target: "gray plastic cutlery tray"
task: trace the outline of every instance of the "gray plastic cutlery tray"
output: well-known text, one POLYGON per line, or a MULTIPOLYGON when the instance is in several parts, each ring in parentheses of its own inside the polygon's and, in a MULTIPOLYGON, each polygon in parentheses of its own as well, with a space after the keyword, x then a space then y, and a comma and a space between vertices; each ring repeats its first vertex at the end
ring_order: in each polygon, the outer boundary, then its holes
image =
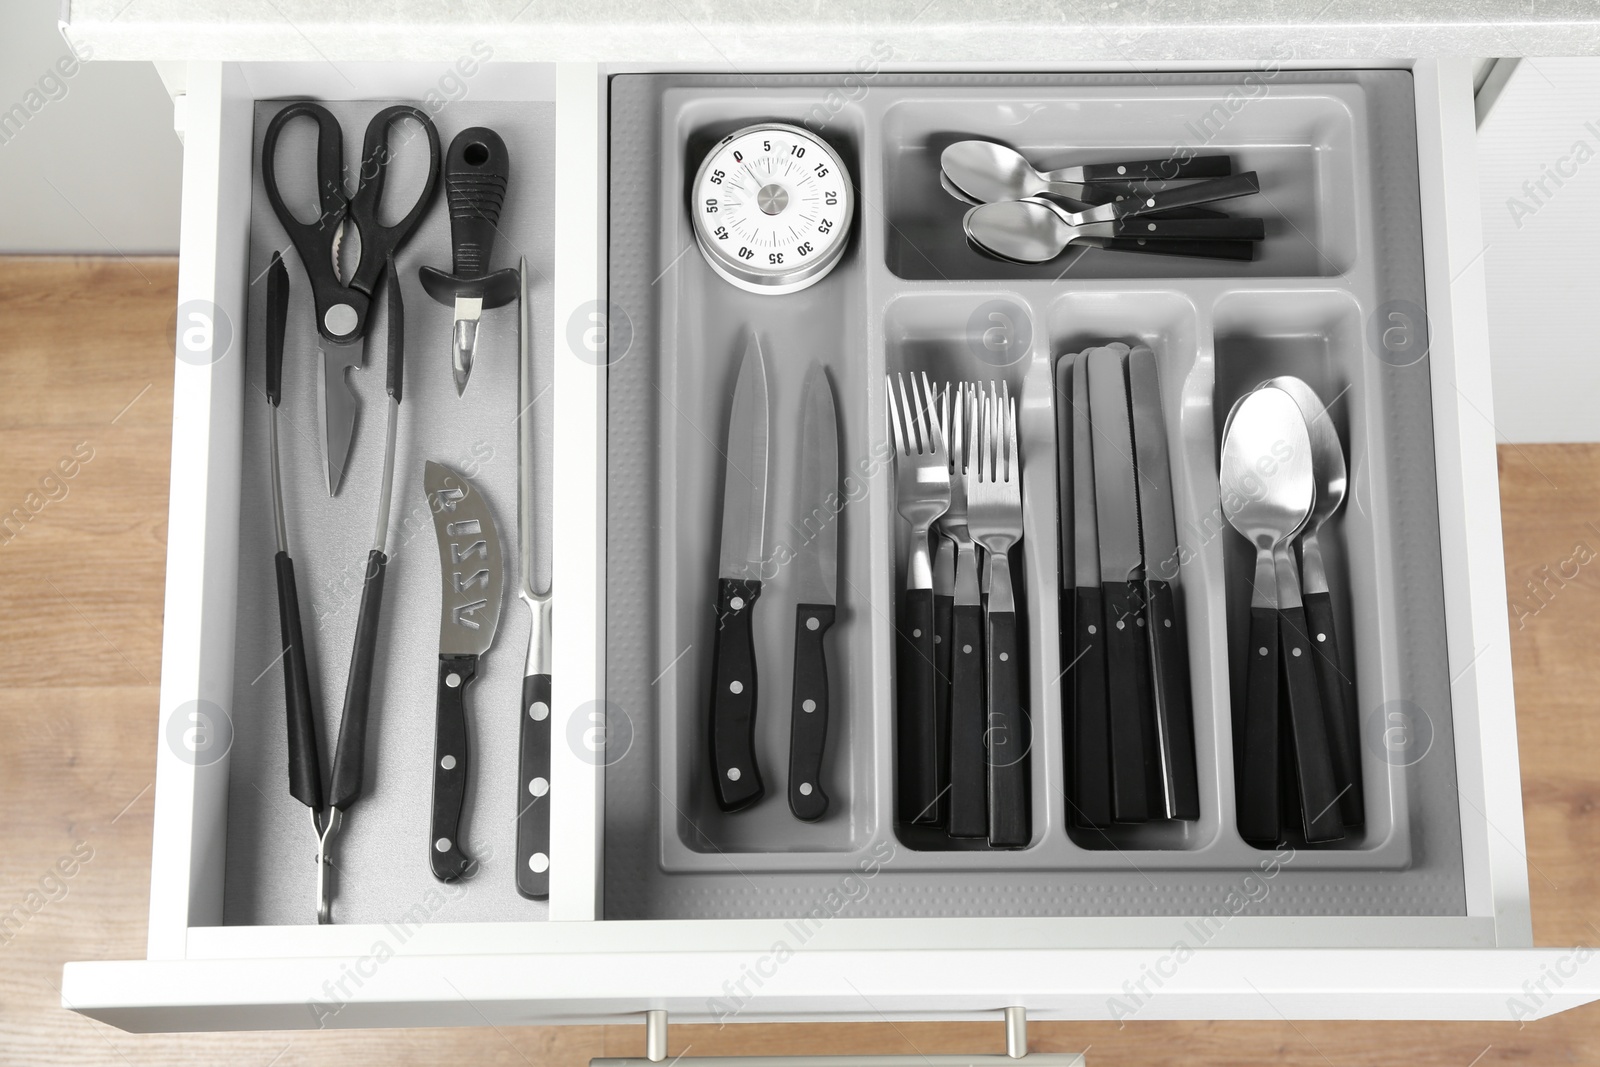
POLYGON ((1251 905, 1254 914, 1465 914, 1427 362, 1386 344, 1386 329, 1424 304, 1414 103, 1406 71, 1273 73, 1131 75, 617 76, 611 82, 608 414, 604 914, 606 919, 796 917, 831 899, 849 916, 1125 915, 1210 913, 1273 863, 1272 891, 1251 905), (895 508, 885 417, 885 373, 925 370, 934 379, 1003 379, 1020 398, 1025 534, 1013 557, 1025 619, 1033 841, 1019 852, 914 848, 894 826, 894 612, 906 537, 895 508), (1158 356, 1172 462, 1203 818, 1087 832, 1070 826, 1065 805, 1059 594, 1055 424, 1048 394, 1023 393, 1024 376, 1046 374, 1061 355, 1111 340, 1148 343, 1158 356), (1234 715, 1242 684, 1251 553, 1222 519, 1216 475, 1221 423, 1236 396, 1264 378, 1285 373, 1304 377, 1328 403, 1347 447, 1353 487, 1328 536, 1337 613, 1357 671, 1368 826, 1336 847, 1265 852, 1244 844, 1234 827, 1234 715), (829 647, 833 708, 824 774, 833 805, 820 823, 799 822, 785 803, 795 596, 792 577, 777 565, 755 611, 759 686, 757 750, 767 789, 761 804, 733 815, 719 811, 710 788, 706 713, 726 421, 744 335, 755 329, 767 355, 773 409, 768 546, 780 546, 795 515, 799 397, 811 361, 827 366, 838 401, 844 486, 838 618, 829 647), (963 136, 1006 141, 1040 167, 1160 156, 1177 148, 1226 152, 1261 176, 1261 193, 1220 207, 1266 220, 1267 239, 1250 264, 1074 250, 1048 265, 1006 265, 972 251, 959 229, 964 208, 938 186, 938 152, 963 136), (716 276, 694 245, 686 191, 704 151, 732 129, 769 119, 802 124, 830 141, 850 164, 859 196, 851 249, 823 282, 790 296, 751 295, 716 276))

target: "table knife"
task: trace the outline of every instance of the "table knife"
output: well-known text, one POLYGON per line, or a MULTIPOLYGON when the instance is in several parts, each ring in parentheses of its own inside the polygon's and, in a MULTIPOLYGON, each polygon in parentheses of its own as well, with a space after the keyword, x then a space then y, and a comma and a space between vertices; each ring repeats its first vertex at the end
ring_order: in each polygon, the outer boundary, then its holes
POLYGON ((1144 582, 1150 670, 1154 699, 1154 727, 1161 806, 1165 818, 1198 819, 1200 813, 1184 624, 1176 611, 1175 594, 1180 570, 1169 454, 1155 355, 1149 347, 1139 345, 1128 354, 1127 365, 1136 464, 1139 520, 1144 560, 1144 582))
POLYGON ((1111 765, 1104 637, 1104 613, 1098 580, 1100 569, 1093 461, 1093 447, 1087 379, 1088 355, 1063 358, 1063 364, 1071 360, 1072 517, 1074 602, 1072 654, 1068 669, 1072 678, 1074 716, 1071 728, 1073 743, 1074 820, 1081 826, 1102 827, 1112 824, 1111 765))
POLYGON ((548 899, 550 862, 551 710, 551 591, 548 577, 542 584, 536 578, 535 553, 538 529, 535 501, 535 427, 531 311, 529 304, 526 259, 519 260, 518 526, 520 597, 530 607, 531 625, 519 713, 519 761, 516 848, 516 885, 521 896, 536 900, 548 899))
POLYGON ((1141 822, 1150 815, 1153 753, 1147 734, 1152 698, 1145 638, 1141 549, 1127 388, 1124 373, 1124 347, 1110 346, 1088 352, 1088 378, 1096 508, 1104 618, 1112 782, 1113 818, 1118 822, 1141 822))
POLYGON ((465 854, 460 838, 462 810, 466 792, 470 749, 464 691, 477 675, 479 659, 492 645, 502 607, 504 579, 500 541, 487 501, 463 475, 440 463, 429 461, 425 466, 424 486, 433 520, 439 550, 442 584, 432 811, 429 853, 434 876, 449 883, 469 874, 475 862, 465 854))
POLYGON ((727 434, 715 636, 713 644, 709 731, 717 803, 725 811, 738 811, 759 801, 765 792, 755 753, 755 722, 757 710, 757 671, 752 624, 753 606, 761 594, 768 470, 769 411, 766 372, 758 339, 753 332, 749 335, 737 379, 727 434))
POLYGON ((832 391, 823 365, 814 362, 807 375, 802 401, 799 480, 799 521, 795 524, 797 593, 793 670, 788 798, 792 814, 804 821, 821 819, 829 807, 829 798, 823 787, 823 765, 830 711, 830 692, 825 645, 826 635, 835 620, 837 593, 837 545, 842 497, 840 493, 837 419, 832 391))

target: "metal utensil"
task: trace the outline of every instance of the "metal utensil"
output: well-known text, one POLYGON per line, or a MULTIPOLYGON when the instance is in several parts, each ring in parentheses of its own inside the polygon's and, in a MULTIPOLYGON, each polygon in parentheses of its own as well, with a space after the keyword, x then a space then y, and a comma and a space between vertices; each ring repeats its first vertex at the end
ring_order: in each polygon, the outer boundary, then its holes
POLYGON ((800 521, 794 525, 804 536, 795 553, 797 597, 794 647, 788 799, 792 813, 801 820, 814 821, 823 817, 830 803, 823 785, 823 766, 830 712, 830 691, 825 641, 836 615, 838 536, 843 496, 840 492, 837 418, 832 391, 823 364, 814 363, 807 375, 802 398, 799 487, 800 521))
POLYGON ((936 401, 927 375, 898 374, 898 398, 895 378, 888 379, 888 420, 896 457, 895 476, 897 509, 911 529, 906 581, 897 612, 897 692, 898 814, 901 822, 934 825, 939 818, 938 755, 933 597, 933 577, 929 541, 931 525, 947 511, 952 496, 947 445, 939 423, 936 401))
POLYGON ((1231 159, 1224 155, 1193 156, 1186 160, 1174 158, 1067 167, 1048 172, 1037 171, 1024 156, 1008 146, 984 140, 965 140, 949 144, 940 155, 941 172, 970 198, 983 203, 1022 199, 1046 192, 1089 201, 1111 193, 1149 193, 1143 182, 1195 178, 1215 178, 1231 174, 1231 159), (1103 183, 1115 183, 1109 191, 1103 183))
POLYGON ((986 700, 983 642, 984 619, 979 580, 979 556, 968 525, 968 483, 977 474, 973 436, 978 430, 977 395, 970 383, 960 383, 945 390, 944 428, 950 447, 951 504, 939 524, 955 546, 953 610, 949 642, 949 806, 948 833, 955 838, 986 838, 988 831, 987 777, 985 752, 986 700))
POLYGON ((550 585, 536 583, 535 421, 533 386, 532 329, 526 258, 519 259, 518 522, 519 568, 519 596, 530 607, 531 623, 519 718, 519 758, 516 863, 516 886, 524 897, 537 900, 548 899, 550 862, 551 712, 552 687, 551 670, 552 607, 550 585))
POLYGON ((441 612, 436 698, 436 729, 429 859, 434 877, 450 883, 470 873, 476 863, 464 851, 460 838, 462 810, 467 788, 470 746, 465 700, 466 687, 476 678, 479 659, 491 647, 501 614, 504 588, 504 571, 499 536, 487 501, 468 479, 444 465, 430 460, 425 466, 424 485, 436 533, 441 569, 441 612))
POLYGON ((998 257, 1024 263, 1046 262, 1057 257, 1074 243, 1095 239, 1134 241, 1139 251, 1148 247, 1136 242, 1149 242, 1152 247, 1167 240, 1222 242, 1255 241, 1264 239, 1264 226, 1261 219, 1233 218, 1202 218, 1196 219, 1139 217, 1097 220, 1090 217, 1099 207, 1072 213, 1042 196, 1029 199, 985 204, 969 209, 962 224, 969 241, 998 257))

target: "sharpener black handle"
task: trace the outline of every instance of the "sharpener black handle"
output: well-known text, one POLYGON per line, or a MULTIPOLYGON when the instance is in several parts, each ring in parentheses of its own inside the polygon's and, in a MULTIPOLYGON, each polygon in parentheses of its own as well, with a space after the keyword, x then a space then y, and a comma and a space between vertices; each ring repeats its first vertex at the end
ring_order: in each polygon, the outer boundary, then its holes
POLYGON ((761 800, 765 788, 757 763, 755 748, 755 726, 757 710, 757 668, 753 639, 753 607, 761 592, 760 581, 720 578, 717 605, 717 625, 712 654, 713 689, 710 702, 710 728, 711 758, 718 804, 724 811, 737 812, 761 800))
POLYGON ((1190 820, 1199 819, 1200 809, 1190 685, 1182 619, 1178 615, 1171 583, 1159 580, 1146 580, 1146 608, 1151 656, 1151 672, 1156 698, 1155 707, 1159 722, 1158 739, 1164 750, 1161 754, 1171 785, 1171 817, 1190 820))
POLYGON ((1343 658, 1330 592, 1305 593, 1303 605, 1316 663, 1323 709, 1327 720, 1336 780, 1342 791, 1340 798, 1341 817, 1347 828, 1364 825, 1364 804, 1359 723, 1353 673, 1343 658))
POLYGON ((1074 590, 1071 657, 1068 672, 1073 690, 1072 750, 1068 764, 1074 772, 1075 820, 1080 827, 1106 827, 1113 823, 1110 734, 1106 680, 1103 601, 1099 587, 1081 586, 1074 590))
POLYGON ((1289 718, 1304 835, 1308 844, 1327 843, 1344 839, 1344 828, 1340 808, 1340 787, 1336 782, 1329 742, 1329 732, 1321 701, 1313 654, 1304 612, 1300 607, 1281 609, 1279 621, 1281 660, 1288 698, 1289 718))
POLYGON ((337 745, 333 762, 329 806, 346 811, 362 793, 368 715, 387 559, 380 550, 370 550, 368 558, 359 609, 337 745))
POLYGON ((936 696, 937 674, 934 634, 933 592, 929 589, 910 589, 901 591, 897 623, 897 721, 898 818, 906 824, 936 825, 939 815, 936 726, 936 696))
POLYGON ((285 688, 290 792, 296 800, 319 813, 325 809, 315 723, 293 563, 287 552, 279 551, 275 556, 285 688))
POLYGON ((1245 670, 1246 699, 1237 768, 1236 796, 1237 804, 1236 824, 1243 840, 1257 847, 1274 847, 1281 835, 1279 707, 1279 629, 1276 609, 1268 607, 1252 607, 1245 670))
POLYGON ((439 881, 453 882, 470 873, 474 863, 464 852, 460 838, 462 816, 467 787, 469 760, 469 741, 465 700, 466 688, 475 677, 478 660, 477 655, 440 655, 438 667, 432 809, 428 847, 431 871, 439 881))
POLYGON ((526 675, 523 680, 519 739, 519 786, 516 842, 516 883, 518 891, 525 899, 542 900, 549 898, 550 845, 551 707, 552 684, 550 674, 526 675))
POLYGON ((1150 816, 1150 796, 1154 784, 1149 773, 1153 748, 1149 734, 1150 690, 1145 635, 1138 623, 1144 610, 1138 582, 1111 582, 1103 584, 1109 734, 1111 753, 1113 818, 1116 822, 1133 823, 1146 821, 1150 816))
POLYGON ((290 284, 287 270, 280 252, 274 251, 267 275, 265 372, 266 380, 266 393, 269 401, 275 408, 281 403, 281 386, 290 284))
POLYGON ((987 761, 984 742, 987 726, 987 690, 985 676, 984 619, 982 606, 973 604, 954 605, 951 626, 950 723, 950 785, 948 834, 955 838, 986 838, 989 827, 987 761))
POLYGON ((835 621, 836 607, 831 604, 798 604, 796 610, 795 642, 794 647, 788 799, 792 813, 800 820, 815 821, 823 817, 829 807, 829 799, 823 787, 823 764, 829 721, 829 681, 824 638, 835 621))
POLYGON ((1232 174, 1232 158, 1225 154, 1197 155, 1181 158, 1176 152, 1173 156, 1157 159, 1084 165, 1081 169, 1084 182, 1161 181, 1225 177, 1232 174))
POLYGON ((472 127, 461 132, 454 138, 447 153, 444 176, 451 223, 454 274, 461 279, 477 278, 488 272, 509 176, 509 156, 503 139, 493 130, 486 127, 472 127))

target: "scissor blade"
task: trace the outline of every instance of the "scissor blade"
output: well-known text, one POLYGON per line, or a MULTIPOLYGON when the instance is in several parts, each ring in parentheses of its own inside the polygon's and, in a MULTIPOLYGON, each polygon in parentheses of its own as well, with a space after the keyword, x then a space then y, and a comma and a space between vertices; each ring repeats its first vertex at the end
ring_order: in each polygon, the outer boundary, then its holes
POLYGON ((318 380, 318 413, 327 465, 327 482, 330 495, 336 495, 341 485, 353 443, 353 436, 358 407, 356 397, 347 377, 348 371, 361 369, 364 361, 364 342, 359 338, 350 344, 342 345, 325 342, 319 353, 323 371, 318 380))

